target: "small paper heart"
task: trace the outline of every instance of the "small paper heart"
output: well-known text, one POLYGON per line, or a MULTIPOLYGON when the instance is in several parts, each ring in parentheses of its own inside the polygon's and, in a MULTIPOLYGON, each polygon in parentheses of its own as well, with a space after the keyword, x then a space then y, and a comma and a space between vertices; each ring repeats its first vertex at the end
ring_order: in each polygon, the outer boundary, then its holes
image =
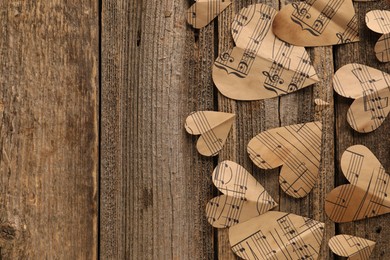
POLYGON ((333 253, 340 256, 345 257, 349 260, 368 260, 374 248, 376 243, 373 241, 358 237, 354 236, 341 234, 334 236, 330 239, 328 244, 333 253))

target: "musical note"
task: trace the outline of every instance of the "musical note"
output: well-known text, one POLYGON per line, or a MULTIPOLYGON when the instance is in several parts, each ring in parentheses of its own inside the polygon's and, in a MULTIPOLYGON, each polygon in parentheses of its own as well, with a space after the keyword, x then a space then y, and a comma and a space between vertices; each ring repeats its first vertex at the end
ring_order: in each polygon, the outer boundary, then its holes
POLYGON ((261 133, 254 137, 248 144, 247 149, 250 159, 259 167, 263 169, 271 169, 282 166, 279 179, 280 186, 284 192, 291 196, 298 198, 304 197, 309 193, 316 183, 319 169, 322 134, 322 126, 320 122, 309 122, 311 123, 293 125, 272 129, 261 133))
POLYGON ((374 248, 376 243, 372 241, 362 238, 354 236, 341 234, 334 236, 330 239, 328 244, 331 250, 336 254, 343 257, 347 257, 348 260, 368 260, 374 248))
POLYGON ((372 10, 366 14, 365 20, 368 27, 372 30, 379 33, 383 34, 376 43, 374 48, 375 54, 378 60, 382 62, 386 62, 390 61, 390 11, 384 10, 372 10))
POLYGON ((223 161, 216 167, 213 173, 212 178, 214 185, 225 195, 221 195, 210 200, 206 207, 206 216, 211 225, 218 228, 222 228, 229 227, 247 220, 264 213, 278 205, 265 190, 255 179, 250 173, 246 171, 243 167, 236 163, 231 161, 223 161))
POLYGON ((390 191, 389 183, 390 179, 383 167, 375 156, 367 147, 360 145, 356 145, 348 148, 343 154, 341 160, 341 168, 345 176, 350 183, 336 188, 327 195, 325 205, 325 211, 329 218, 336 222, 348 222, 363 219, 380 215, 390 212, 390 200, 387 195, 390 191))
POLYGON ((187 22, 195 28, 199 29, 206 26, 208 24, 224 10, 232 3, 230 1, 210 0, 197 0, 196 3, 191 6, 187 11, 187 22))
POLYGON ((190 114, 187 118, 185 124, 185 128, 187 132, 193 135, 201 135, 197 143, 197 149, 199 153, 205 156, 213 156, 217 155, 224 145, 233 123, 235 116, 234 114, 210 111, 198 111, 190 114))
POLYGON ((243 259, 317 259, 322 240, 324 228, 324 224, 320 222, 296 215, 282 212, 271 211, 264 214, 232 227, 229 230, 229 239, 233 252, 243 259))
POLYGON ((309 0, 305 1, 296 1, 282 8, 273 21, 272 29, 277 37, 289 43, 300 46, 321 46, 341 44, 345 43, 358 41, 358 28, 357 19, 352 2, 352 0, 309 0))
POLYGON ((222 53, 216 60, 213 67, 213 79, 215 84, 221 93, 230 98, 241 100, 256 100, 274 97, 290 93, 298 90, 319 81, 308 54, 303 47, 297 47, 281 41, 277 39, 270 29, 273 20, 277 12, 269 6, 261 4, 255 4, 242 9, 235 17, 232 24, 232 35, 237 46, 222 53))
POLYGON ((385 120, 390 110, 389 104, 390 92, 390 75, 376 69, 360 64, 348 64, 339 69, 334 75, 333 86, 336 92, 342 96, 355 99, 347 113, 347 120, 352 128, 357 131, 363 133, 371 132, 379 127, 385 120))

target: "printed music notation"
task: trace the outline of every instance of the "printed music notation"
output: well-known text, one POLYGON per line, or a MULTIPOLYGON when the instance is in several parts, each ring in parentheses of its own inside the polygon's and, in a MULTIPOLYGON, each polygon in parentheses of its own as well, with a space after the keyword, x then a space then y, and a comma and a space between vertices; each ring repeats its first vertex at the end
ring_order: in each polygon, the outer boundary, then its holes
POLYGON ((345 97, 354 98, 355 100, 350 107, 347 113, 347 119, 351 127, 356 131, 364 133, 370 132, 378 128, 385 120, 390 110, 389 104, 390 92, 390 75, 376 69, 360 64, 348 64, 339 69, 334 75, 333 84, 334 90, 339 94, 345 97))
POLYGON ((289 195, 298 198, 306 196, 313 188, 317 180, 320 160, 322 133, 322 126, 320 122, 309 122, 311 123, 300 124, 277 128, 262 132, 249 141, 247 148, 250 159, 259 167, 263 169, 271 169, 282 166, 281 172, 279 178, 280 185, 283 191, 289 195))
POLYGON ((390 11, 384 10, 372 10, 366 14, 365 20, 368 27, 375 32, 383 34, 376 43, 374 48, 375 54, 378 60, 382 62, 386 62, 390 61, 390 11))
POLYGON ((217 154, 221 150, 225 143, 228 135, 232 126, 235 116, 234 114, 220 112, 210 111, 198 111, 190 114, 187 118, 185 124, 185 128, 187 132, 193 135, 201 135, 197 143, 197 149, 199 153, 205 156, 213 156, 217 154))
POLYGON ((308 0, 304 1, 295 1, 281 9, 279 13, 276 17, 273 24, 273 30, 277 37, 292 44, 300 46, 321 46, 341 44, 345 43, 358 41, 358 28, 357 19, 352 2, 352 0, 308 0))
POLYGON ((232 226, 250 219, 256 216, 260 215, 277 206, 277 204, 265 190, 248 171, 240 165, 231 161, 223 161, 216 167, 213 173, 212 178, 214 185, 225 195, 221 195, 210 200, 206 207, 206 216, 211 225, 218 228, 224 228, 232 226))
POLYGON ((311 219, 296 215, 282 212, 271 211, 238 225, 234 226, 229 229, 229 239, 233 252, 243 259, 273 259, 277 260, 284 259, 317 259, 322 240, 324 227, 324 223, 319 222, 311 219))
POLYGON ((281 41, 275 37, 271 30, 271 25, 277 11, 269 6, 261 4, 255 4, 242 9, 236 16, 232 24, 232 33, 236 46, 220 55, 216 60, 213 67, 213 80, 220 92, 227 97, 240 100, 253 100, 264 99, 286 94, 293 92, 319 81, 314 69, 311 64, 309 56, 305 49, 301 47, 297 47, 281 41))
POLYGON ((347 257, 348 260, 368 260, 375 246, 375 242, 359 237, 348 235, 341 234, 334 236, 330 239, 328 244, 333 253, 343 257, 347 257))
POLYGON ((199 29, 206 26, 208 24, 224 10, 232 3, 228 0, 223 1, 217 0, 197 0, 196 3, 191 6, 187 11, 187 22, 195 28, 199 29))
POLYGON ((390 178, 376 157, 367 147, 360 145, 356 145, 348 148, 343 154, 341 160, 341 168, 345 176, 350 183, 337 187, 327 195, 325 205, 325 211, 329 218, 336 222, 348 222, 378 216, 390 212, 390 200, 388 195, 390 194, 390 185, 389 187, 390 178))

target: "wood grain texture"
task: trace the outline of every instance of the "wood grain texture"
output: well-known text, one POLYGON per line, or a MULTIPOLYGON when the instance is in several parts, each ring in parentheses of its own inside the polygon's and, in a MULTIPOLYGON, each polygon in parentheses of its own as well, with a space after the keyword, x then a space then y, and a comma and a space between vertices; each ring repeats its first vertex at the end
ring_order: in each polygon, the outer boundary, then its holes
POLYGON ((98 1, 20 1, 2 0, 0 6, 0 185, 0 259, 97 259, 97 209, 98 122, 98 1))

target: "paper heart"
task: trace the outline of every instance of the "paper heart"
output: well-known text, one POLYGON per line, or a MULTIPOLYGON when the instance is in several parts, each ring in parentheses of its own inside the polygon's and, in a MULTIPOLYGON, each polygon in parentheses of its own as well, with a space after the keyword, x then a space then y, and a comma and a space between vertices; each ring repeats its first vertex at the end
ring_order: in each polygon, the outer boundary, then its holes
POLYGON ((301 2, 297 1, 282 8, 275 18, 272 27, 274 34, 279 38, 291 44, 302 46, 323 46, 341 44, 351 42, 359 41, 357 20, 354 8, 351 0, 307 0, 301 2))
POLYGON ((365 18, 367 27, 376 32, 383 34, 379 39, 375 45, 374 49, 377 59, 382 62, 386 62, 390 61, 390 11, 382 10, 374 10, 367 13, 365 18))
POLYGON ((244 259, 317 259, 322 241, 324 228, 324 223, 319 222, 311 219, 296 215, 282 212, 271 211, 243 223, 234 226, 229 229, 229 241, 234 253, 244 259))
POLYGON ((336 235, 330 239, 328 244, 333 253, 340 256, 345 257, 349 260, 368 260, 374 248, 376 243, 373 241, 358 237, 349 235, 336 235))
POLYGON ((349 222, 385 214, 390 212, 390 199, 387 194, 390 194, 390 188, 389 184, 390 180, 389 176, 385 171, 382 165, 371 151, 366 147, 362 145, 355 145, 348 148, 343 154, 341 158, 341 169, 344 175, 351 184, 341 185, 334 189, 326 196, 325 211, 329 218, 335 222, 349 222))
POLYGON ((212 0, 197 0, 195 4, 190 7, 187 12, 187 22, 195 28, 199 29, 207 25, 225 9, 232 3, 227 0, 226 1, 212 0))
POLYGON ((306 196, 313 188, 317 180, 320 162, 322 133, 322 124, 319 122, 309 122, 311 123, 300 124, 277 128, 262 132, 249 141, 247 149, 250 159, 259 167, 263 169, 271 169, 282 166, 279 178, 279 182, 282 190, 292 197, 299 198, 306 196))
POLYGON ((270 29, 272 21, 278 12, 269 6, 261 4, 255 4, 243 9, 236 15, 232 24, 232 35, 237 46, 221 54, 216 60, 213 67, 213 79, 216 86, 223 95, 230 98, 240 100, 256 100, 270 98, 290 93, 298 90, 319 81, 314 69, 311 64, 309 56, 303 47, 297 47, 283 42, 277 39, 270 29))
POLYGON ((355 130, 362 133, 370 132, 378 128, 385 120, 390 110, 389 104, 390 92, 390 75, 379 70, 363 65, 354 63, 356 64, 348 64, 340 68, 334 75, 333 84, 334 90, 340 95, 346 97, 355 99, 347 113, 347 120, 351 127, 355 130))
POLYGON ((219 196, 210 200, 206 207, 206 215, 208 220, 211 225, 217 228, 225 228, 248 220, 254 217, 264 213, 278 205, 272 198, 250 173, 237 163, 230 161, 222 161, 215 169, 212 176, 213 183, 224 195, 219 196))
POLYGON ((222 148, 226 141, 228 135, 232 126, 235 116, 234 114, 220 112, 208 111, 198 111, 190 114, 187 118, 185 124, 185 128, 187 132, 193 135, 201 135, 197 143, 197 149, 199 153, 205 156, 213 156, 217 154, 222 148))

